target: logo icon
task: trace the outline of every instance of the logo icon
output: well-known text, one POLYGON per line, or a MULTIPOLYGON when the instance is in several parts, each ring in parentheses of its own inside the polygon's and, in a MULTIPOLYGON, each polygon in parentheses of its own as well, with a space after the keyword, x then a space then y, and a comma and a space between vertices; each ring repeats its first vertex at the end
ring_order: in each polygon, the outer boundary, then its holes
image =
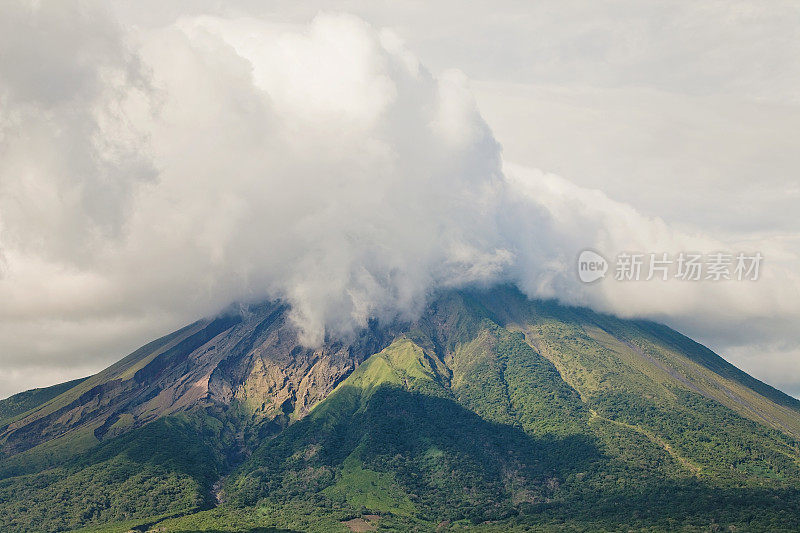
POLYGON ((583 250, 578 257, 578 276, 581 281, 585 283, 592 283, 604 277, 609 267, 607 260, 603 256, 596 252, 591 250, 583 250))

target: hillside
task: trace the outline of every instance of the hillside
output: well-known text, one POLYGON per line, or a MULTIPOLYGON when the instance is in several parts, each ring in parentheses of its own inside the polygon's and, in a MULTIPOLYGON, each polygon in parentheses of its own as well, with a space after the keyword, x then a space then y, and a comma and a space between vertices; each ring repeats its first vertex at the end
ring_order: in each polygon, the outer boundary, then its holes
POLYGON ((5 426, 12 421, 16 417, 33 409, 52 399, 66 391, 73 388, 87 378, 82 378, 48 387, 33 389, 16 394, 0 401, 0 426, 5 426))
POLYGON ((0 401, 4 421, 0 425, 0 523, 3 531, 58 531, 87 527, 91 530, 246 531, 272 527, 306 531, 427 530, 688 530, 790 531, 800 529, 800 402, 743 373, 712 352, 667 327, 644 321, 627 321, 589 311, 526 298, 513 288, 445 293, 435 296, 421 318, 410 324, 373 325, 350 342, 330 341, 314 351, 300 346, 286 307, 277 302, 237 309, 194 324, 147 345, 95 376, 45 392, 0 401))

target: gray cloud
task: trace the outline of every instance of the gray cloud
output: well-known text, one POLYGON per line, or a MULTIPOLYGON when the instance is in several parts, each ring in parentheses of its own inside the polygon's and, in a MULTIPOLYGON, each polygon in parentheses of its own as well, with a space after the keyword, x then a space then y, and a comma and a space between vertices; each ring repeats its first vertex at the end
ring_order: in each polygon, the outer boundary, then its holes
POLYGON ((127 124, 119 105, 126 94, 146 89, 137 58, 126 46, 121 29, 101 10, 89 3, 69 1, 43 5, 4 1, 0 27, 0 129, 2 157, 0 161, 0 208, 3 244, 16 250, 71 263, 82 262, 100 238, 119 233, 135 184, 153 178, 154 172, 146 155, 143 136, 127 124))
MULTIPOLYGON (((4 124, 12 141, 5 148, 12 154, 3 170, 3 249, 6 260, 2 315, 6 321, 31 321, 43 318, 133 316, 160 308, 184 316, 215 311, 234 300, 282 296, 294 304, 296 320, 312 344, 326 331, 344 335, 373 316, 389 317, 416 310, 432 287, 495 278, 510 256, 496 245, 490 218, 501 178, 499 147, 478 113, 462 75, 448 72, 434 79, 404 48, 398 38, 347 15, 325 15, 302 27, 274 25, 250 19, 189 18, 167 27, 119 38, 139 41, 119 57, 143 66, 148 83, 117 86, 113 75, 106 90, 60 96, 82 115, 47 113, 48 128, 31 129, 29 120, 14 122, 17 111, 35 119, 44 106, 10 105, 4 124), (126 147, 148 157, 145 167, 158 169, 157 180, 143 180, 129 172, 126 147), (109 143, 133 138, 105 164, 96 139, 109 143), (96 216, 97 205, 115 217, 115 231, 104 231, 107 220, 96 216), (113 117, 96 116, 111 98, 116 105, 113 117), (50 130, 81 142, 64 147, 50 130), (71 162, 77 157, 101 164, 76 168, 71 162)), ((65 39, 94 41, 93 35, 69 35, 65 39)), ((103 19, 96 20, 98 31, 108 31, 103 19)))
MULTIPOLYGON (((728 348, 786 338, 778 353, 790 353, 800 342, 793 330, 800 316, 797 241, 772 235, 748 241, 723 221, 727 231, 710 232, 656 217, 660 207, 642 200, 642 187, 628 163, 620 179, 610 169, 595 182, 586 177, 595 154, 566 169, 578 175, 579 186, 561 177, 502 160, 500 145, 478 109, 463 72, 427 70, 394 31, 383 30, 351 15, 323 14, 310 20, 304 9, 287 7, 286 17, 250 16, 246 2, 222 16, 198 15, 199 7, 152 9, 136 28, 123 3, 115 5, 126 25, 86 3, 28 6, 13 3, 0 43, 0 103, 0 248, 5 262, 0 287, 1 394, 57 377, 74 378, 113 360, 147 339, 235 301, 281 296, 294 304, 294 317, 311 345, 325 333, 346 334, 374 317, 412 316, 435 288, 496 281, 514 281, 530 295, 552 297, 625 315, 657 317, 728 348), (587 246, 611 254, 620 250, 665 251, 758 248, 771 260, 762 280, 753 284, 619 284, 579 285, 572 270, 576 253, 587 246), (623 197, 645 213, 593 189, 606 182, 617 192, 626 179, 634 193, 623 197), (756 328, 748 339, 735 336, 744 323, 756 328)), ((664 86, 678 87, 686 77, 657 78, 677 57, 622 44, 632 38, 626 25, 603 37, 595 23, 568 6, 560 13, 573 24, 573 37, 542 48, 543 43, 513 44, 521 35, 511 31, 504 49, 540 64, 530 75, 560 80, 576 61, 593 61, 582 46, 606 40, 601 56, 616 66, 617 78, 582 68, 586 80, 608 87, 629 72, 648 72, 645 59, 655 57, 649 71, 664 86), (546 60, 528 54, 542 49, 546 60)), ((559 138, 558 119, 538 107, 537 141, 559 138)), ((495 66, 466 59, 466 70, 513 78, 501 68, 515 62, 513 56, 495 66)), ((510 112, 490 105, 505 89, 481 83, 478 95, 499 118, 510 112)), ((380 23, 385 16, 355 4, 352 10, 380 23)), ((620 134, 621 140, 636 137, 637 123, 628 121, 620 134)), ((542 96, 523 90, 520 109, 542 96)), ((412 11, 398 14, 400 29, 414 19, 412 11)), ((574 122, 578 105, 570 101, 564 116, 574 122)), ((708 93, 716 78, 710 76, 695 93, 708 93)), ((753 84, 742 82, 733 89, 757 94, 753 84)), ((556 167, 568 156, 559 153, 545 162, 556 167)), ((492 20, 482 31, 494 32, 502 21, 492 20)), ((460 29, 461 20, 447 21, 442 27, 460 29)), ((525 132, 501 127, 506 138, 525 132)))

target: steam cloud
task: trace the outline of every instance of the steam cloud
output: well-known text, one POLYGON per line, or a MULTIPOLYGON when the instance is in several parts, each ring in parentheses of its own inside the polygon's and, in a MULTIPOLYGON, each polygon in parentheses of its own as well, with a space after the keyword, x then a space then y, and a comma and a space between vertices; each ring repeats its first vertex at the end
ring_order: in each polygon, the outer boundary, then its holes
POLYGON ((798 320, 800 279, 789 267, 798 257, 781 247, 762 251, 772 263, 761 282, 732 290, 724 284, 578 284, 573 264, 580 249, 664 251, 731 249, 731 244, 681 232, 596 192, 579 188, 559 177, 502 162, 501 149, 478 111, 464 76, 456 71, 435 75, 425 69, 397 36, 348 15, 322 14, 303 27, 250 19, 192 18, 155 30, 124 29, 91 5, 60 2, 29 6, 13 3, 0 20, 0 51, 0 80, 0 321, 0 338, 10 352, 19 323, 59 324, 69 319, 89 325, 116 316, 134 320, 141 315, 189 317, 216 312, 232 302, 280 297, 289 300, 306 344, 317 345, 325 334, 347 335, 371 318, 412 317, 436 288, 511 281, 531 296, 551 297, 629 316, 648 316, 702 325, 711 331, 746 321, 775 319, 798 320))

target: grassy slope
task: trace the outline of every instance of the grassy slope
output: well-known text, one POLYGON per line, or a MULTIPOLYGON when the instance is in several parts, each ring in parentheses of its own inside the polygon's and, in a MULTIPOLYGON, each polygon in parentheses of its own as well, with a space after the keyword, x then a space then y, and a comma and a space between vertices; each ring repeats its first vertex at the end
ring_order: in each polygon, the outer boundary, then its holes
MULTIPOLYGON (((417 525, 426 529, 443 520, 473 522, 506 518, 514 514, 513 503, 541 501, 555 489, 549 481, 550 471, 576 469, 584 462, 585 443, 573 436, 559 438, 552 435, 537 441, 519 427, 499 424, 481 417, 459 405, 449 387, 448 369, 436 355, 427 351, 404 336, 363 364, 308 416, 259 449, 232 477, 227 488, 232 505, 254 506, 268 512, 257 524, 325 531, 342 527, 341 522, 367 511, 382 514, 381 527, 417 525)), ((159 527, 178 531, 197 520, 195 516, 159 523, 159 527)), ((562 433, 572 432, 568 423, 562 433)))
POLYGON ((210 484, 218 478, 226 460, 220 454, 220 431, 210 420, 195 416, 163 418, 126 434, 93 446, 81 453, 74 454, 57 465, 10 477, 6 471, 0 483, 0 521, 3 531, 58 531, 85 525, 193 512, 209 505, 210 484))
POLYGON ((566 309, 551 306, 538 309, 531 323, 523 328, 529 342, 557 366, 567 382, 580 394, 587 406, 606 419, 636 427, 683 464, 697 464, 705 476, 723 478, 732 483, 761 484, 767 479, 776 482, 799 479, 800 452, 795 436, 800 428, 800 413, 771 401, 738 382, 716 374, 686 355, 674 351, 670 345, 624 321, 595 315, 589 320, 581 316, 570 318, 566 309), (770 429, 764 425, 779 429, 784 433, 770 429))
POLYGON ((102 444, 86 443, 88 450, 54 470, 27 458, 20 465, 5 461, 0 468, 22 468, 28 475, 0 481, 0 524, 14 516, 16 530, 26 529, 20 520, 39 520, 34 524, 78 524, 126 519, 124 523, 95 527, 99 531, 121 531, 138 524, 152 524, 166 531, 254 531, 262 526, 314 531, 347 531, 342 522, 372 513, 380 514, 379 529, 395 530, 473 527, 486 531, 522 529, 701 531, 717 525, 745 530, 800 530, 800 448, 793 436, 798 426, 798 410, 777 391, 750 382, 670 330, 547 303, 529 303, 512 291, 491 293, 451 294, 437 301, 432 312, 385 350, 367 360, 307 416, 261 446, 226 479, 226 502, 216 509, 194 512, 209 503, 208 488, 225 467, 222 426, 212 419, 167 419, 167 426, 151 425, 102 444), (88 516, 78 511, 87 493, 93 510, 88 516), (155 497, 137 490, 149 486, 155 497), (58 497, 51 503, 53 486, 58 497))
POLYGON ((197 322, 151 342, 143 346, 101 372, 63 390, 59 394, 33 406, 28 410, 17 414, 3 421, 3 425, 25 419, 31 421, 48 415, 75 402, 84 394, 96 387, 117 378, 127 370, 136 366, 146 359, 151 358, 200 330, 204 322, 197 322))
MULTIPOLYGON (((800 502, 800 457, 796 440, 752 420, 752 410, 729 397, 732 391, 764 412, 777 413, 784 407, 743 386, 742 381, 709 373, 709 367, 680 352, 645 328, 548 304, 520 305, 513 295, 499 305, 502 313, 475 294, 440 302, 445 323, 432 319, 362 365, 306 418, 263 447, 229 479, 229 504, 213 512, 222 517, 232 507, 261 509, 249 525, 274 525, 312 530, 332 530, 338 522, 366 513, 382 514, 381 528, 435 528, 439 523, 502 531, 513 529, 587 529, 705 530, 714 523, 746 530, 792 530, 800 526, 795 508, 800 502)), ((159 524, 171 532, 198 518, 189 517, 159 524)), ((796 421, 797 416, 789 410, 785 420, 796 421)))
POLYGON ((77 379, 48 387, 34 389, 22 392, 0 401, 0 427, 7 425, 10 420, 20 415, 37 407, 68 390, 76 386, 88 378, 77 379))
MULTIPOLYGON (((149 364, 151 373, 170 365, 171 360, 193 350, 236 323, 237 318, 224 316, 216 319, 199 321, 145 345, 99 373, 84 380, 32 408, 5 421, 6 427, 0 426, 0 459, 5 455, 7 460, 0 462, 0 472, 7 471, 9 464, 23 464, 34 467, 57 463, 85 450, 96 442, 91 435, 105 420, 102 415, 103 405, 95 400, 99 396, 105 396, 119 403, 125 401, 109 392, 126 380, 132 380, 149 364), (19 453, 19 442, 31 447, 19 453), (43 429, 56 430, 44 435, 38 433, 43 429), (23 438, 19 438, 18 433, 30 430, 23 438), (75 445, 61 445, 69 441, 75 445), (59 438, 51 440, 55 434, 59 438), (50 453, 57 448, 58 453, 50 453)), ((131 418, 122 414, 112 427, 122 430, 131 425, 131 418)), ((128 387, 129 393, 136 395, 136 385, 128 387)))

